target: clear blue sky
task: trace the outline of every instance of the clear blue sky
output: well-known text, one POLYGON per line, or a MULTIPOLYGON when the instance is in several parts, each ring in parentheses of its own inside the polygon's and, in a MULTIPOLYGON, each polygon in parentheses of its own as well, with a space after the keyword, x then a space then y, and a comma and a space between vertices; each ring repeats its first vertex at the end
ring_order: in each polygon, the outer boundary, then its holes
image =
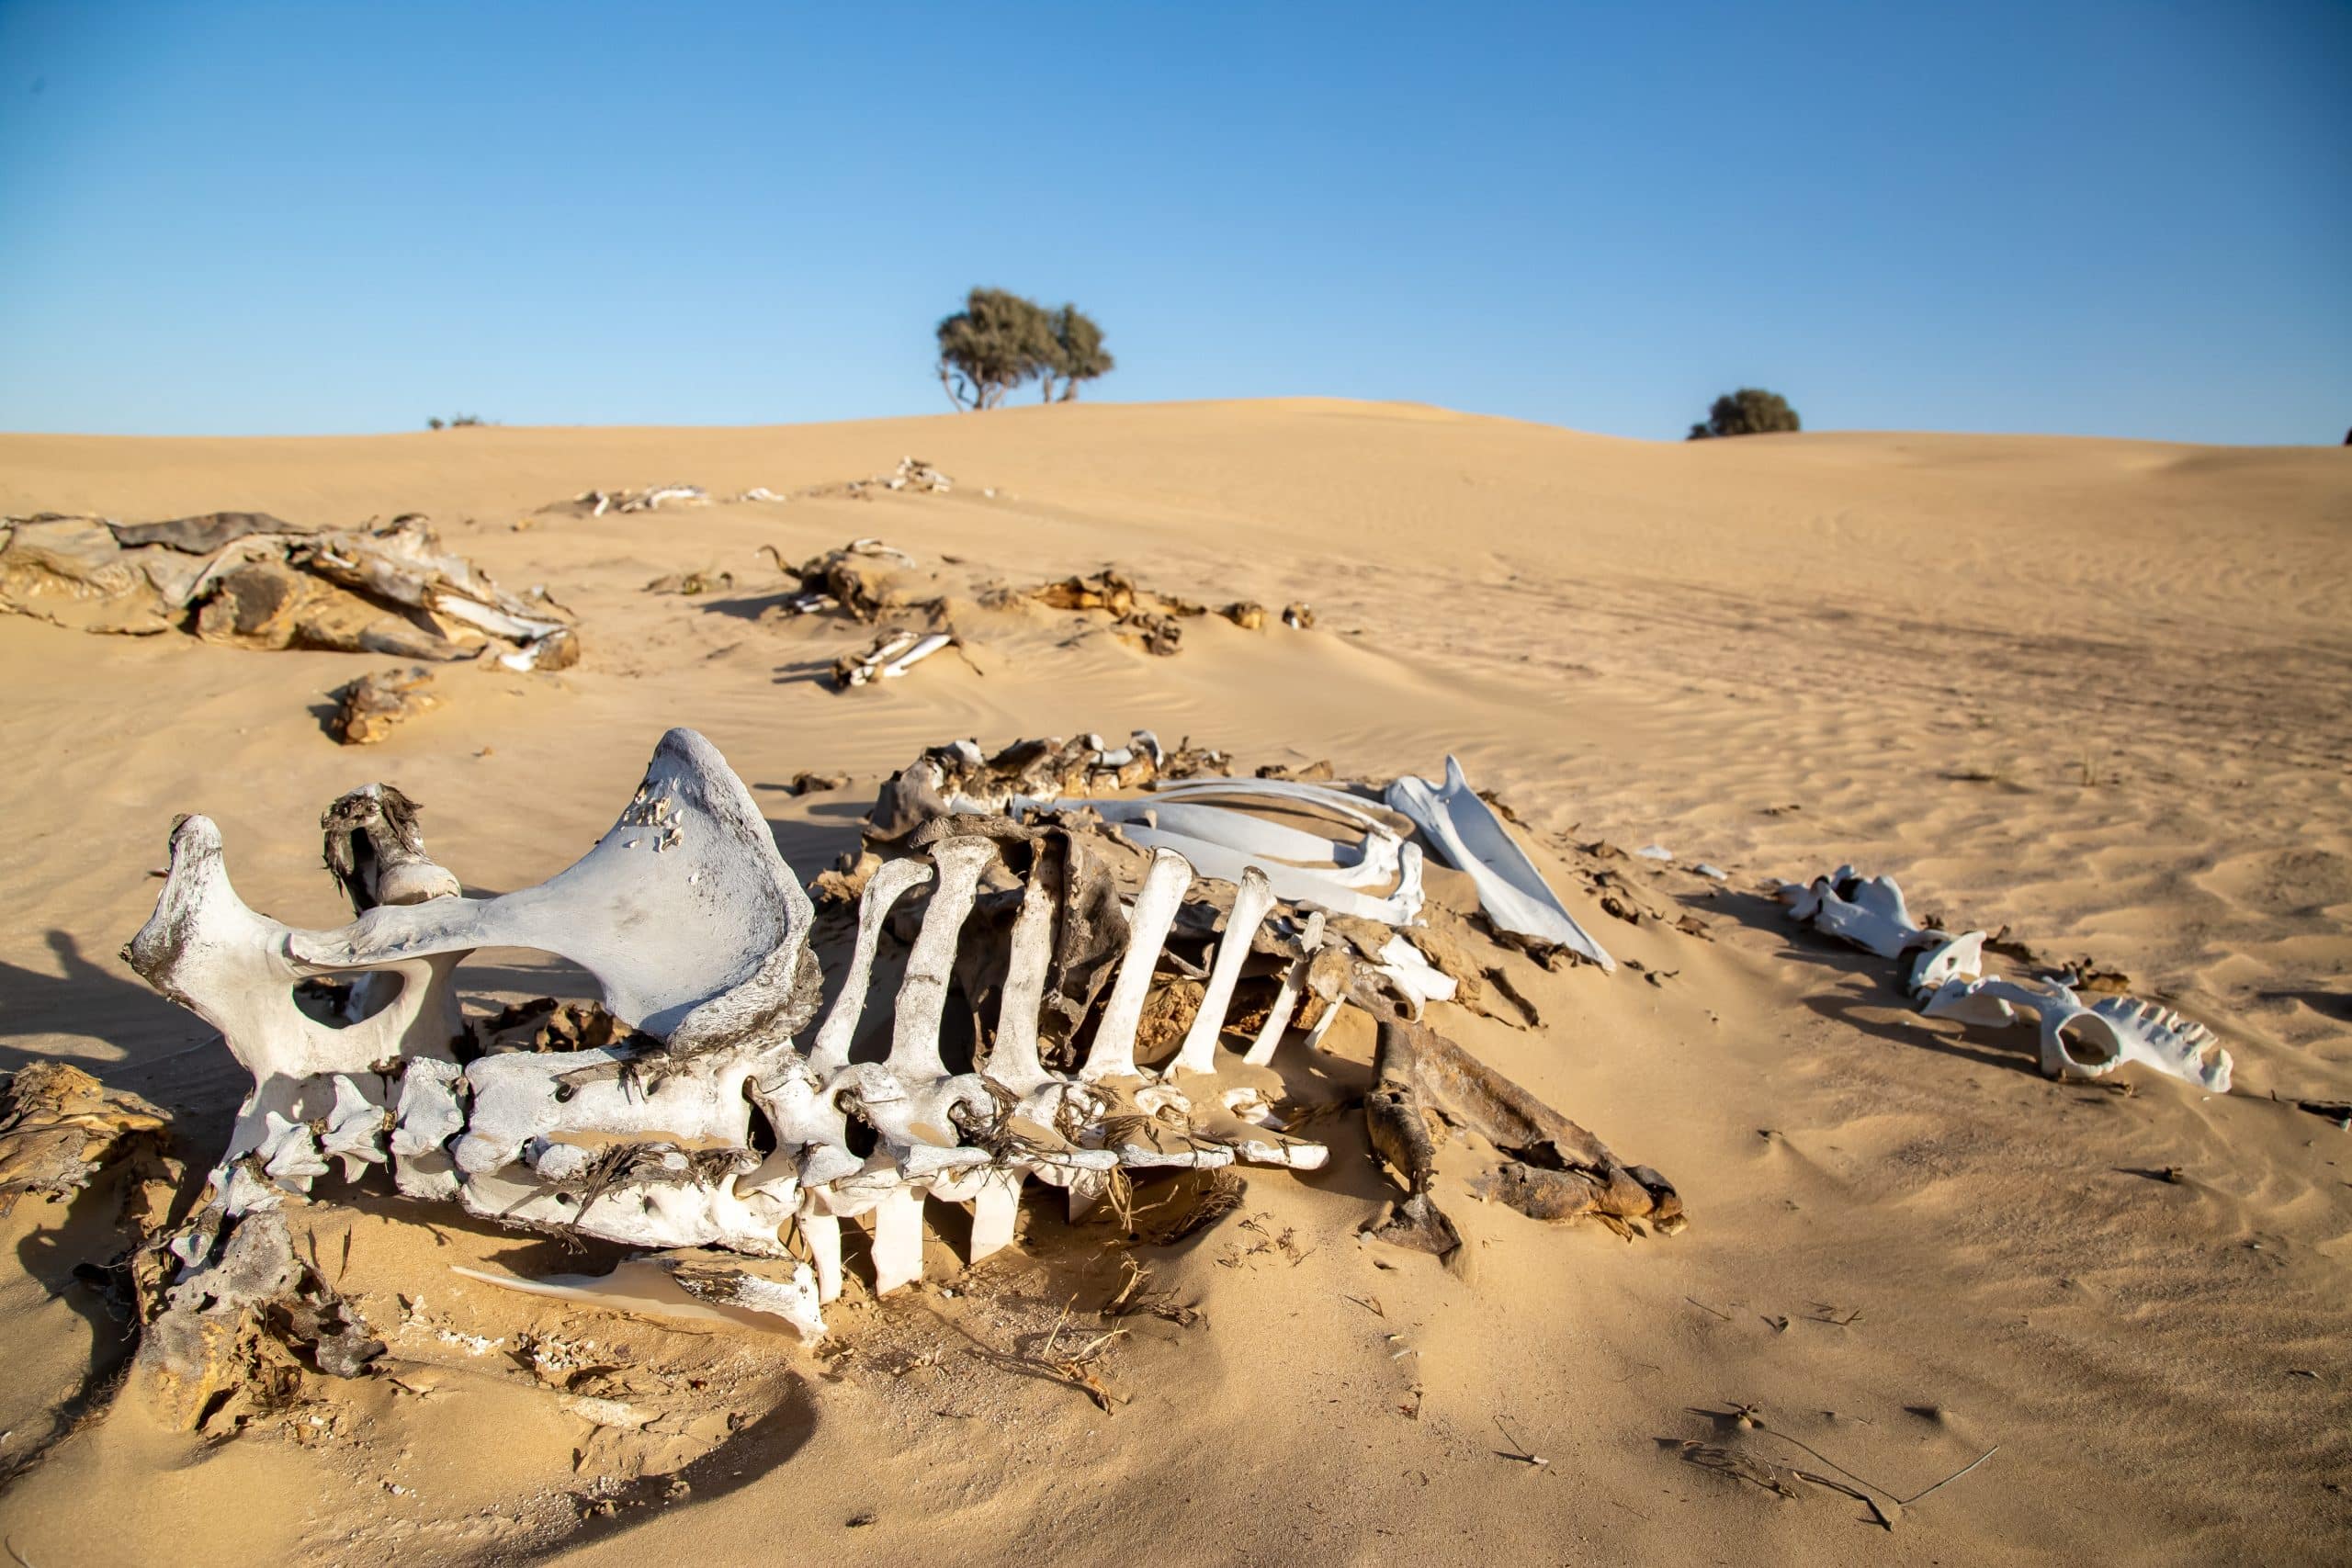
POLYGON ((1085 5, 125 4, 0 0, 0 429, 156 434, 404 430, 460 409, 512 423, 747 423, 944 412, 929 333, 975 282, 1080 304, 1102 320, 1122 367, 1095 394, 1127 400, 1315 394, 1418 400, 1629 435, 1676 437, 1719 390, 1756 383, 1787 392, 1811 427, 2086 433, 2226 442, 2340 442, 2352 420, 2352 4, 1986 4, 1235 5, 1099 0, 1085 5))

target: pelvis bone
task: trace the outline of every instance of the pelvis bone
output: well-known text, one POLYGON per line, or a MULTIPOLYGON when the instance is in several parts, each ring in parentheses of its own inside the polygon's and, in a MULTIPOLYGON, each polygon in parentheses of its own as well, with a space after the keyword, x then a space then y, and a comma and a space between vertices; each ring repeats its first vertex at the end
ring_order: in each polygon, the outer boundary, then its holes
MULTIPOLYGON (((486 1218, 654 1248, 713 1246, 798 1263, 788 1283, 763 1282, 760 1300, 812 1336, 842 1285, 841 1221, 865 1218, 879 1292, 920 1276, 924 1199, 969 1204, 974 1260, 1009 1244, 1024 1180, 1065 1188, 1076 1211, 1136 1171, 1250 1163, 1316 1169, 1328 1149, 1281 1132, 1272 1055, 1305 993, 1323 1000, 1317 1030, 1348 1000, 1413 1031, 1414 1059, 1384 1043, 1382 1074, 1419 1125, 1476 1086, 1488 1115, 1471 1122, 1523 1165, 1513 1205, 1547 1217, 1590 1212, 1671 1219, 1679 1209, 1655 1173, 1620 1167, 1598 1142, 1413 1022, 1436 977, 1323 942, 1324 917, 1279 907, 1263 870, 1249 865, 1217 901, 1214 951, 1197 966, 1165 951, 1196 872, 1172 850, 1154 851, 1128 903, 1076 834, 979 814, 932 822, 865 882, 847 965, 820 1021, 824 982, 810 945, 812 910, 744 786, 705 739, 683 728, 665 736, 621 820, 577 863, 542 886, 479 899, 426 855, 413 804, 382 784, 343 796, 327 812, 328 860, 358 917, 336 931, 294 930, 247 908, 228 881, 218 828, 195 816, 174 829, 171 868, 155 912, 125 952, 141 976, 217 1026, 254 1080, 206 1207, 175 1248, 197 1264, 240 1213, 279 1206, 341 1161, 346 1175, 385 1165, 406 1195, 454 1200, 486 1218), (593 1050, 495 1052, 461 1063, 453 969, 481 946, 535 948, 578 963, 633 1036, 593 1050), (1163 963, 1198 979, 1199 1003, 1172 1055, 1157 1067, 1138 1063, 1138 1038, 1163 963), (862 1034, 896 911, 923 895, 888 1013, 862 1034), (1254 1041, 1219 1049, 1238 986, 1252 964, 1279 995, 1254 1041), (298 986, 337 976, 354 981, 338 1015, 324 1022, 297 1003, 298 986), (954 998, 970 1009, 969 1029, 947 1030, 954 998)), ((1418 1198, 1430 1171, 1406 1159, 1398 1166, 1418 1198)))

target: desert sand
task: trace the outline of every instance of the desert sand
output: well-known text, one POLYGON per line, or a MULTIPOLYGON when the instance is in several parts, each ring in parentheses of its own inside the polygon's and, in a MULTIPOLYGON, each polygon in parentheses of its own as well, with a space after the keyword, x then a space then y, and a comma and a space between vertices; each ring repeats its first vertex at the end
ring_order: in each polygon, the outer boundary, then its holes
MULTIPOLYGON (((92 636, 3 617, 0 1067, 56 1055, 170 1108, 200 1170, 243 1088, 227 1054, 114 957, 148 912, 174 816, 213 815, 247 900, 298 924, 343 919, 313 824, 334 795, 380 777, 422 801, 433 852, 474 887, 514 888, 560 870, 609 824, 665 728, 701 729, 753 787, 804 879, 850 845, 877 781, 935 742, 1153 728, 1261 763, 1329 760, 1340 778, 1439 773, 1449 750, 1521 817, 1523 840, 1588 928, 1656 973, 1518 973, 1546 1022, 1523 1032, 1439 1006, 1448 1032, 1681 1190, 1690 1228, 1636 1239, 1455 1200, 1467 1244, 1453 1266, 1354 1238, 1386 1190, 1352 1115, 1329 1122, 1329 1170, 1250 1173, 1243 1212, 1181 1245, 1135 1254, 1198 1322, 1136 1319, 1099 1365, 1112 1412, 1005 1353, 1111 1294, 1121 1270, 1107 1234, 1033 1214, 1025 1246, 959 1278, 945 1243, 924 1286, 836 1313, 847 1355, 814 1356, 789 1335, 650 1323, 492 1290, 448 1264, 540 1274, 603 1264, 378 1189, 323 1190, 298 1221, 392 1351, 380 1369, 220 1443, 180 1434, 105 1383, 125 1337, 72 1269, 118 1245, 93 1206, 20 1202, 0 1280, 0 1533, 20 1562, 2341 1562, 2352 1547, 2352 1137, 2294 1101, 2352 1097, 2352 453, 2046 438, 1842 433, 1652 445, 1411 406, 1289 402, 1017 409, 973 416, 768 429, 475 429, 368 438, 189 440, 0 436, 0 513, 92 512, 128 521, 235 508, 333 525, 418 511, 511 589, 541 585, 582 617, 584 661, 553 675, 447 669, 448 705, 363 751, 322 733, 325 693, 389 660, 92 636), (2128 1092, 2040 1077, 2030 1031, 1975 1032, 1915 1015, 1883 963, 1791 931, 1769 889, 1846 862, 1901 877, 1914 907, 2094 960, 2221 1031, 2238 1063, 2228 1096, 2142 1072, 2128 1092), (1174 659, 1045 623, 1005 626, 888 685, 836 694, 817 675, 865 634, 833 622, 759 620, 783 582, 760 546, 795 561, 862 535, 1028 583, 1117 562, 1148 585, 1204 601, 1312 602, 1315 630, 1193 622, 1174 659), (567 517, 538 509, 593 486, 808 487, 882 472, 911 452, 955 476, 952 492, 567 517), (1792 1498, 1683 1460, 1737 1404, 1761 1412, 1753 1452, 1907 1497, 1998 1450, 1883 1529, 1860 1501, 1806 1484, 1792 1498), (1610 919, 1566 867, 1577 844, 1672 850, 1631 874, 1713 939, 1610 919), (643 1429, 594 1425, 521 1348, 613 1368, 594 1390, 642 1407, 643 1429), (692 597, 646 592, 650 580, 700 568, 733 572, 733 588, 692 597), (852 775, 846 790, 796 798, 782 786, 802 769, 852 775)), ((1335 1095, 1363 1090, 1370 1028, 1344 1019, 1317 1073, 1335 1095)), ((476 994, 527 998, 551 980, 515 955, 483 955, 476 994)))

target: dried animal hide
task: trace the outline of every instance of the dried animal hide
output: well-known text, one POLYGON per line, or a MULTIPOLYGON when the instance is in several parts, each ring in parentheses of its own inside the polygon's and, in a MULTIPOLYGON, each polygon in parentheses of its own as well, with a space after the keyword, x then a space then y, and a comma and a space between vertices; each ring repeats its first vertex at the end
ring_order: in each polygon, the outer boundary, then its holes
POLYGON ((885 611, 914 603, 901 588, 902 573, 917 569, 914 558, 875 538, 861 538, 789 569, 798 581, 797 592, 786 604, 797 615, 840 609, 857 621, 871 622, 885 611))
POLYGON ((1052 801, 1096 789, 1139 787, 1163 775, 1163 768, 1183 770, 1165 776, 1189 776, 1230 766, 1222 754, 1184 749, 1170 754, 1149 730, 1136 730, 1125 746, 1112 748, 1101 735, 1021 740, 988 757, 972 739, 933 748, 886 782, 867 819, 865 837, 876 843, 896 843, 926 823, 949 814, 957 800, 987 812, 1003 812, 1014 800, 1052 801))
POLYGON ((334 693, 338 706, 328 726, 337 740, 347 745, 374 745, 388 738, 396 727, 441 706, 442 697, 433 690, 433 675, 423 667, 381 671, 351 682, 334 693))
POLYGON ((1152 654, 1170 657, 1181 650, 1182 620, 1204 615, 1204 605, 1142 589, 1116 568, 1107 567, 1088 577, 1074 576, 1030 590, 1028 597, 1050 608, 1069 611, 1102 611, 1109 614, 1120 633, 1152 654))
POLYGON ((162 1155, 168 1143, 169 1114, 133 1093, 107 1088, 81 1069, 62 1062, 34 1061, 18 1069, 0 1090, 0 1215, 10 1211, 18 1198, 30 1192, 62 1200, 84 1189, 105 1167, 130 1163, 160 1175, 162 1155))
POLYGON ((147 635, 187 625, 204 640, 266 650, 296 648, 368 652, 438 661, 474 657, 493 642, 514 645, 499 659, 514 669, 558 669, 578 660, 578 643, 567 615, 543 598, 526 602, 506 593, 465 560, 443 553, 423 520, 410 516, 373 530, 306 531, 258 513, 219 513, 160 524, 121 526, 89 518, 46 517, 15 524, 0 551, 0 608, 85 630, 147 635))
POLYGON ((308 1374, 359 1377, 386 1349, 351 1306, 296 1256, 284 1215, 264 1211, 251 1215, 228 1237, 219 1258, 168 1291, 145 1329, 138 1361, 166 1416, 183 1427, 220 1433, 293 1401, 308 1374))
POLYGON ((1403 1245, 1442 1253, 1459 1243, 1453 1227, 1429 1199, 1439 1136, 1449 1123, 1476 1134, 1507 1157, 1481 1184, 1480 1191, 1533 1217, 1553 1221, 1591 1214, 1621 1224, 1644 1220, 1670 1235, 1687 1223, 1673 1185, 1650 1167, 1623 1165, 1598 1138, 1426 1025, 1392 1018, 1380 1022, 1375 1064, 1376 1089, 1366 1098, 1367 1130, 1375 1152, 1396 1171, 1408 1194, 1407 1204, 1374 1230, 1403 1245))

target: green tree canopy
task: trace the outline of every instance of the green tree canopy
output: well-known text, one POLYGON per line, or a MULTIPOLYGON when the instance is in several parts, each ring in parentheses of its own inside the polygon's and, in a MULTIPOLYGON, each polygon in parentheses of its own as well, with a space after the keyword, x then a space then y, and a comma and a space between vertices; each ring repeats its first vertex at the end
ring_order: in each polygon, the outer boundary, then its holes
POLYGON ((1692 440, 1766 433, 1800 431, 1801 423, 1798 414, 1781 394, 1758 389, 1744 388, 1713 400, 1707 422, 1691 425, 1687 438, 1692 440))
POLYGON ((1011 389, 1033 377, 1051 374, 1059 354, 1047 312, 1032 301, 1000 288, 976 288, 969 291, 964 309, 942 321, 937 328, 938 370, 944 388, 959 409, 984 409, 998 406, 1011 389))
POLYGON ((968 292, 964 309, 939 322, 937 372, 949 397, 958 409, 976 410, 998 407, 1012 389, 1033 378, 1040 380, 1044 401, 1073 400, 1080 383, 1103 375, 1114 367, 1099 324, 1071 304, 1050 311, 1029 299, 1000 288, 976 288, 968 292))
POLYGON ((1054 363, 1045 380, 1045 400, 1074 400, 1080 382, 1096 378, 1116 367, 1114 358, 1103 345, 1103 334, 1098 323, 1073 305, 1066 304, 1050 314, 1049 326, 1057 349, 1054 363), (1054 375, 1061 378, 1061 389, 1057 399, 1054 388, 1054 375))

